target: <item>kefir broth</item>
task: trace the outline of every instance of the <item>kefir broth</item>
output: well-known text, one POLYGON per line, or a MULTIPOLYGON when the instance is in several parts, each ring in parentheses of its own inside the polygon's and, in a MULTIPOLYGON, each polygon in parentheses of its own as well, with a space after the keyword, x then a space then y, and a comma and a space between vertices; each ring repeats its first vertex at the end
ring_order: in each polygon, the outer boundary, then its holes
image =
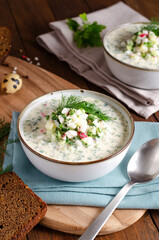
POLYGON ((122 46, 122 42, 126 42, 126 40, 131 38, 135 33, 140 31, 143 26, 146 26, 142 24, 132 24, 130 25, 126 25, 113 30, 114 31, 110 32, 106 39, 104 43, 105 45, 105 47, 108 53, 117 59, 125 63, 138 67, 149 69, 159 69, 159 61, 157 62, 151 62, 141 57, 137 58, 131 58, 126 52, 122 46))
POLYGON ((69 162, 87 162, 102 159, 107 157, 113 154, 122 148, 125 144, 127 140, 129 133, 128 124, 126 120, 122 114, 116 109, 110 105, 98 100, 91 98, 84 98, 85 101, 89 101, 95 103, 99 107, 102 112, 111 117, 111 120, 106 121, 107 125, 106 134, 101 138, 92 146, 86 146, 82 145, 78 146, 69 146, 64 142, 52 140, 50 138, 47 134, 45 128, 46 120, 45 116, 50 114, 53 110, 59 103, 59 99, 48 100, 42 104, 40 104, 30 111, 23 123, 24 139, 28 146, 29 146, 39 153, 45 156, 53 159, 58 160, 69 162))

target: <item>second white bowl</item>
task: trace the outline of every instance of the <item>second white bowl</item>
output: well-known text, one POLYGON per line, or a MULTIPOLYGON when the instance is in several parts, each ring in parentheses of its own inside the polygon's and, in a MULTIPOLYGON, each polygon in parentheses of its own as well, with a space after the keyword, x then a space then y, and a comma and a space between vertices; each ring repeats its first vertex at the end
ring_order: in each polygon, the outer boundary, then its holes
MULTIPOLYGON (((143 24, 147 24, 145 23, 127 23, 129 24, 124 24, 114 28, 105 34, 103 41, 104 51, 105 58, 108 65, 108 66, 115 77, 126 84, 137 88, 148 89, 159 89, 159 66, 157 67, 151 67, 149 68, 139 64, 133 65, 133 62, 131 65, 131 61, 126 62, 124 59, 124 61, 119 59, 112 53, 108 47, 108 38, 109 38, 111 34, 117 33, 116 37, 121 35, 124 28, 124 32, 126 28, 126 30, 129 35, 131 31, 135 33, 135 29, 136 25, 138 27, 143 24)), ((116 38, 113 40, 117 42, 116 38)), ((116 44, 114 48, 115 50, 116 46, 116 44)))

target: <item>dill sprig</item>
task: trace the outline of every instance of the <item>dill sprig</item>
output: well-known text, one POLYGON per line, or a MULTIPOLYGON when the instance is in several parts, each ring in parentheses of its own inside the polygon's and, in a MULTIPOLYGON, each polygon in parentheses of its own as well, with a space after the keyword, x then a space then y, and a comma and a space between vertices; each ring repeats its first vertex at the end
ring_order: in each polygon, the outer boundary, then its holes
POLYGON ((63 95, 62 94, 61 100, 59 102, 58 106, 56 110, 57 114, 60 114, 63 109, 66 108, 74 108, 74 106, 82 101, 82 98, 79 96, 72 95, 68 97, 67 97, 63 95))
POLYGON ((18 139, 8 139, 7 141, 6 137, 8 136, 10 129, 10 124, 9 122, 5 122, 5 119, 0 119, 0 174, 4 173, 5 172, 10 171, 12 169, 12 165, 11 164, 9 165, 4 169, 3 170, 3 165, 4 155, 9 153, 6 150, 7 145, 10 144, 14 143, 20 140, 18 139))
POLYGON ((142 30, 147 30, 155 33, 156 36, 159 36, 159 20, 156 18, 152 18, 150 22, 151 23, 147 23, 146 26, 143 27, 142 30))
POLYGON ((93 103, 85 101, 79 96, 70 95, 69 97, 63 96, 62 95, 61 101, 60 101, 56 110, 56 114, 59 115, 64 108, 84 109, 86 113, 96 115, 99 119, 104 120, 110 120, 111 118, 105 114, 101 112, 101 110, 93 103))
POLYGON ((5 152, 7 155, 6 150, 8 140, 7 142, 6 138, 3 143, 3 145, 1 142, 0 151, 0 174, 1 174, 7 171, 7 169, 10 169, 11 167, 9 164, 4 170, 3 167, 3 163, 5 152))
POLYGON ((1 140, 0 149, 0 174, 3 173, 2 167, 3 163, 4 156, 6 147, 6 144, 7 140, 4 141, 4 138, 9 134, 10 128, 10 124, 9 122, 5 122, 5 119, 0 119, 0 142, 1 140))
POLYGON ((0 174, 3 174, 4 173, 12 170, 12 164, 9 164, 5 169, 1 169, 0 172, 0 174))
POLYGON ((10 123, 9 122, 5 122, 5 119, 0 119, 0 141, 6 136, 9 134, 10 128, 10 123))

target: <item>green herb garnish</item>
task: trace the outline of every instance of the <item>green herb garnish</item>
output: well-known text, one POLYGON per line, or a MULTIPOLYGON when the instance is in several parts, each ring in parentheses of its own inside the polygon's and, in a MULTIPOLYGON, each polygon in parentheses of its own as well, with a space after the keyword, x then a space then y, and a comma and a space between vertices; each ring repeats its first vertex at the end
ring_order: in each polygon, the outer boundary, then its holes
POLYGON ((70 146, 73 146, 75 143, 76 138, 72 138, 74 139, 69 140, 71 139, 66 139, 66 143, 70 146))
POLYGON ((50 116, 48 115, 46 115, 46 120, 49 120, 50 118, 50 116))
POLYGON ((159 20, 156 18, 152 18, 149 24, 148 22, 147 25, 142 28, 142 30, 147 30, 155 33, 156 36, 159 36, 159 20))
POLYGON ((8 165, 4 170, 3 168, 3 164, 4 154, 9 154, 6 152, 6 148, 8 144, 11 144, 15 142, 19 141, 19 139, 8 139, 7 141, 5 137, 7 137, 9 133, 10 129, 10 124, 9 122, 5 122, 5 120, 4 119, 0 119, 0 174, 4 173, 11 170, 12 169, 12 165, 8 165))
POLYGON ((68 97, 63 95, 62 95, 61 99, 56 110, 54 114, 56 117, 56 113, 57 115, 61 114, 61 111, 65 108, 74 108, 74 104, 75 105, 81 102, 82 100, 82 98, 81 97, 72 95, 68 97))
POLYGON ((80 96, 76 96, 72 95, 68 97, 64 96, 62 96, 61 101, 60 101, 58 106, 54 113, 54 115, 58 115, 62 113, 60 112, 65 108, 82 109, 84 109, 87 114, 92 114, 98 117, 99 119, 104 120, 110 120, 111 118, 105 114, 101 112, 101 110, 93 103, 88 102, 83 100, 80 96))
POLYGON ((0 119, 0 141, 6 136, 9 134, 10 128, 10 123, 9 122, 5 122, 5 120, 4 119, 0 119))
POLYGON ((11 164, 9 165, 4 169, 1 168, 0 173, 1 174, 3 174, 4 173, 12 170, 12 165, 11 164))
POLYGON ((60 130, 59 132, 57 128, 56 135, 57 140, 60 140, 61 139, 61 135, 60 130))
POLYGON ((144 45, 145 45, 149 48, 153 46, 154 45, 150 42, 145 42, 144 45))
POLYGON ((81 25, 76 21, 72 19, 67 19, 67 24, 69 27, 74 33, 74 34, 73 38, 79 48, 85 47, 83 48, 85 48, 89 46, 93 47, 97 46, 96 47, 102 46, 102 42, 100 34, 101 31, 106 28, 104 25, 101 25, 96 22, 90 23, 88 21, 86 12, 82 14, 79 15, 79 16, 82 21, 82 25, 81 25))
POLYGON ((0 142, 1 140, 0 145, 0 174, 4 172, 6 170, 2 170, 3 160, 5 152, 6 146, 6 141, 1 141, 9 134, 10 128, 10 124, 3 119, 0 119, 0 142))
POLYGON ((32 130, 33 132, 39 129, 37 126, 36 128, 32 130))

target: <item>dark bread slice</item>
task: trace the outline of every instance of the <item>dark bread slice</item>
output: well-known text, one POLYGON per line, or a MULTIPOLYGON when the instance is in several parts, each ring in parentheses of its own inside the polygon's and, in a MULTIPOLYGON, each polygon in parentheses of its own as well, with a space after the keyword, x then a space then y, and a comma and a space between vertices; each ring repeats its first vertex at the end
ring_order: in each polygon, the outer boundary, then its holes
POLYGON ((0 64, 2 64, 4 60, 7 56, 10 51, 11 47, 11 40, 12 42, 11 31, 6 27, 0 27, 0 64))
POLYGON ((30 230, 42 219, 46 212, 47 206, 45 202, 43 201, 26 185, 23 182, 14 172, 8 172, 0 175, 0 240, 19 240, 23 239, 30 230))

